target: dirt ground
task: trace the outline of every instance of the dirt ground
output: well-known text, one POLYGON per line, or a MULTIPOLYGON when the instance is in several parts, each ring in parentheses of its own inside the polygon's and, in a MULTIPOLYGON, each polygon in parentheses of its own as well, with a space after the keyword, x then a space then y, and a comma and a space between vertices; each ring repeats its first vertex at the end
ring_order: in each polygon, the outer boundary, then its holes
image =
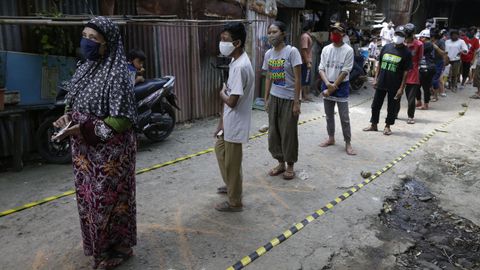
MULTIPOLYGON (((358 156, 345 155, 339 120, 337 116, 337 145, 325 149, 318 146, 326 136, 326 124, 324 118, 299 126, 300 147, 299 161, 296 165, 297 178, 292 181, 267 176, 267 172, 275 163, 268 152, 266 136, 250 141, 244 148, 244 211, 240 213, 219 213, 212 207, 225 199, 215 192, 221 181, 214 154, 208 154, 137 176, 138 243, 134 257, 118 269, 225 269, 252 252, 363 180, 360 175, 361 170, 375 172, 400 155, 434 129, 441 130, 424 145, 373 182, 284 242, 246 267, 246 269, 435 269, 479 269, 478 259, 471 258, 478 251, 480 172, 479 165, 480 101, 468 99, 474 89, 469 87, 432 104, 430 111, 416 111, 416 125, 406 125, 406 101, 404 97, 400 118, 393 128, 394 135, 388 137, 379 132, 367 133, 360 131, 369 124, 371 99, 373 91, 370 87, 353 94, 350 101, 350 113, 354 146, 358 156), (406 184, 413 178, 426 192, 420 196, 413 195, 406 184), (467 102, 468 111, 445 128, 440 128, 441 124, 457 116, 467 102), (423 211, 410 211, 403 201, 414 200, 423 211), (455 252, 464 252, 461 247, 471 246, 469 257, 455 252), (431 228, 431 224, 445 228, 445 234, 431 228)), ((73 195, 58 200, 0 218, 0 269, 90 269, 90 259, 83 255, 76 203, 73 195)), ((7 172, 0 174, 0 212, 5 210, 69 190, 73 187, 71 166, 44 164, 35 161, 19 173, 7 172)), ((144 168, 213 147, 213 133, 218 119, 212 118, 180 125, 164 143, 152 144, 141 138, 136 168, 144 168)), ((302 104, 301 121, 323 115, 323 102, 318 97, 314 103, 302 104)), ((265 112, 253 111, 252 135, 268 120, 265 112)), ((382 122, 387 113, 384 107, 381 116, 382 122)))

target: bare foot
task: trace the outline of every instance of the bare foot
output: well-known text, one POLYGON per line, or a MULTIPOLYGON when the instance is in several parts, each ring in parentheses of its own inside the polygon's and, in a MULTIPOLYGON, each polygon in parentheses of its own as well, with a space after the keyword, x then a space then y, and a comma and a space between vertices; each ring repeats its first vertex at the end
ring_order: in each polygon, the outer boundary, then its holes
POLYGON ((351 145, 352 144, 346 144, 346 151, 347 155, 357 155, 357 154, 353 149, 351 145))
POLYGON ((327 147, 335 144, 335 140, 330 138, 328 139, 319 145, 321 147, 327 147))

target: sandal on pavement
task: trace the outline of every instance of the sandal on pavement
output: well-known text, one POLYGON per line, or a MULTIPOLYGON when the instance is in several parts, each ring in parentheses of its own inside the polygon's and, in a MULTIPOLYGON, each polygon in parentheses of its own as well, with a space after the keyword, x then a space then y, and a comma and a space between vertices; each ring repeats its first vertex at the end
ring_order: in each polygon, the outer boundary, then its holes
POLYGON ((239 212, 243 211, 243 206, 233 206, 227 201, 224 202, 219 204, 215 206, 215 208, 217 211, 224 212, 239 212))
POLYGON ((292 171, 288 171, 288 170, 284 172, 283 175, 283 179, 286 180, 291 180, 295 178, 295 173, 292 169, 292 171))
POLYGON ((388 136, 392 135, 392 133, 391 129, 387 128, 385 128, 383 132, 384 135, 388 136))
POLYGON ((220 194, 227 194, 227 188, 226 186, 222 186, 217 188, 217 193, 220 194))
POLYGON ((376 127, 370 126, 368 127, 363 129, 363 131, 367 132, 372 131, 378 131, 378 128, 376 127))
POLYGON ((269 176, 277 176, 285 172, 285 170, 286 170, 284 166, 279 165, 275 167, 276 168, 271 169, 269 173, 268 172, 269 176))
POLYGON ((126 253, 121 252, 115 250, 109 251, 109 257, 101 262, 98 266, 98 269, 104 269, 106 270, 113 269, 124 263, 126 261, 133 256, 133 250, 131 249, 126 253))
POLYGON ((480 99, 480 95, 476 94, 473 95, 469 97, 472 99, 480 99))
POLYGON ((407 124, 415 124, 415 120, 413 118, 409 118, 407 121, 407 124))

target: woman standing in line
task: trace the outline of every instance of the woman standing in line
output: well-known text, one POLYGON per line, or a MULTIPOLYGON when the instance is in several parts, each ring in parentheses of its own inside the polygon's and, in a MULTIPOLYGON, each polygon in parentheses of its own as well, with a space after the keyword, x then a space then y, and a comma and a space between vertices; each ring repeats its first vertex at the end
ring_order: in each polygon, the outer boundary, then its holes
POLYGON ((286 25, 282 22, 277 21, 268 26, 268 38, 272 48, 266 52, 262 68, 267 71, 265 90, 265 102, 269 118, 269 150, 273 157, 278 161, 278 165, 269 172, 269 176, 276 176, 282 174, 285 180, 290 180, 295 178, 294 165, 298 159, 298 120, 300 113, 301 71, 302 60, 298 49, 285 43, 286 37, 286 25))
POLYGON ((72 144, 72 154, 76 195, 82 233, 84 253, 94 259, 93 268, 110 269, 121 264, 133 255, 132 247, 136 244, 135 162, 136 148, 136 137, 132 127, 136 122, 136 106, 124 51, 118 26, 109 19, 102 17, 96 17, 86 24, 82 32, 81 49, 86 60, 76 71, 68 87, 69 92, 66 98, 67 111, 53 124, 58 128, 69 126, 65 133, 56 138, 60 140, 70 136, 72 144))

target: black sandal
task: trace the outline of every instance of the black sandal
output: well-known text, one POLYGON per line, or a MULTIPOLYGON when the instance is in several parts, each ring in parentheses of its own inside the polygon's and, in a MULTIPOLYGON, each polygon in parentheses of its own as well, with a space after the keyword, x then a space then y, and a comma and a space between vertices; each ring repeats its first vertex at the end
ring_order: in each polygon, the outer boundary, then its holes
POLYGON ((98 264, 98 269, 104 269, 106 270, 113 269, 117 267, 122 264, 133 256, 133 251, 131 248, 130 251, 126 253, 115 250, 112 250, 108 252, 108 258, 105 259, 98 264))

